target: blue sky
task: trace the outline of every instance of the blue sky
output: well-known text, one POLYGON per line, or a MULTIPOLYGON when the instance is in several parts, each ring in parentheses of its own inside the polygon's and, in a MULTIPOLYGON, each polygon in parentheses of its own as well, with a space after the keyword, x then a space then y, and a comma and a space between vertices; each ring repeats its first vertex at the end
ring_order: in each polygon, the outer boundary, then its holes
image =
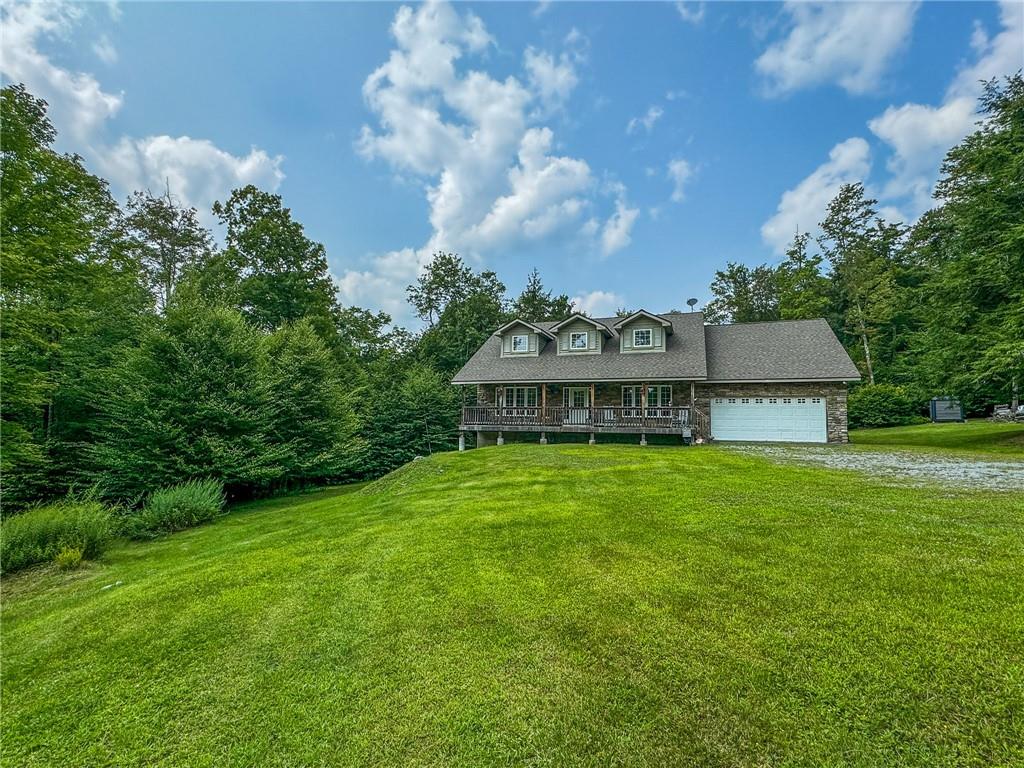
POLYGON ((4 4, 2 70, 5 82, 20 81, 50 102, 62 149, 78 152, 121 198, 134 188, 164 188, 204 211, 238 185, 251 182, 279 192, 312 237, 325 243, 343 302, 384 309, 409 323, 403 291, 435 249, 456 250, 477 267, 492 268, 515 294, 535 265, 550 288, 570 294, 587 310, 602 314, 623 305, 660 311, 681 307, 691 295, 706 301, 713 272, 727 261, 775 262, 796 229, 813 231, 828 200, 843 181, 864 181, 889 216, 912 220, 927 208, 943 152, 972 128, 979 79, 1011 73, 1024 64, 1024 4, 1014 3, 499 3, 403 6, 389 3, 238 3, 4 4))

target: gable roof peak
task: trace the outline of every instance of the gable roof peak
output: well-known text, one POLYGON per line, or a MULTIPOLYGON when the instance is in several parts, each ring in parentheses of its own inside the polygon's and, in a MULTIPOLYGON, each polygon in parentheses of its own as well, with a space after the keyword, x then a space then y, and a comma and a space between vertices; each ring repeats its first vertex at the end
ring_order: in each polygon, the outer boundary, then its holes
POLYGON ((556 332, 569 323, 579 320, 589 323, 611 338, 613 334, 612 330, 603 322, 580 312, 574 312, 568 317, 550 326, 549 331, 556 332))
POLYGON ((493 336, 500 336, 516 325, 521 325, 526 327, 532 331, 550 340, 554 340, 555 336, 548 330, 536 324, 519 318, 515 318, 499 328, 493 333, 493 336))
POLYGON ((640 309, 620 319, 611 326, 617 330, 636 319, 643 317, 655 322, 667 329, 667 333, 671 334, 673 326, 671 321, 667 319, 663 316, 654 314, 643 309, 640 309))

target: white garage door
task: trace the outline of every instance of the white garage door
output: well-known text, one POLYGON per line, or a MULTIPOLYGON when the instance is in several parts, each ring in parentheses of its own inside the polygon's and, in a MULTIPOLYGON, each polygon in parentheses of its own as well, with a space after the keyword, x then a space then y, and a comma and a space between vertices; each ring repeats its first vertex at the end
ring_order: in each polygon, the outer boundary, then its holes
POLYGON ((711 398, 711 432, 714 439, 729 441, 827 442, 826 410, 825 399, 821 397, 738 397, 734 398, 711 398))

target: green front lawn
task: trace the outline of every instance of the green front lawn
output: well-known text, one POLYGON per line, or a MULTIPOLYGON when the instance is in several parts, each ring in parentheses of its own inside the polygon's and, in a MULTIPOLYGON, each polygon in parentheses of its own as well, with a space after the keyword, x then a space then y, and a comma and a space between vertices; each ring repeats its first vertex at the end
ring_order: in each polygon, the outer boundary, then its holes
POLYGON ((1015 494, 898 487, 860 474, 776 464, 721 448, 509 445, 421 460, 370 486, 246 505, 215 524, 143 544, 123 544, 78 573, 36 572, 5 578, 2 611, 3 765, 219 766, 382 765, 807 765, 1020 765, 1024 759, 1024 508, 1015 494))
POLYGON ((960 423, 925 424, 903 427, 851 430, 850 439, 853 444, 914 450, 971 453, 990 453, 1024 457, 1024 423, 999 423, 981 419, 960 423))

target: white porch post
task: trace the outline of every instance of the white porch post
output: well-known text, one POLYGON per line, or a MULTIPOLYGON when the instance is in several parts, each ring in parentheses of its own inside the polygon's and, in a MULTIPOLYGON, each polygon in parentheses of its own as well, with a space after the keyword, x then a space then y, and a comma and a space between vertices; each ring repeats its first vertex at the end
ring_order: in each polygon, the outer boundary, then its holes
POLYGON ((648 386, 646 382, 642 382, 641 389, 641 427, 640 446, 647 446, 646 433, 645 434, 646 425, 647 395, 648 386))
POLYGON ((542 429, 546 424, 547 415, 546 396, 547 383, 541 383, 541 398, 540 421, 542 428, 540 435, 540 445, 546 445, 547 443, 546 432, 542 429))

